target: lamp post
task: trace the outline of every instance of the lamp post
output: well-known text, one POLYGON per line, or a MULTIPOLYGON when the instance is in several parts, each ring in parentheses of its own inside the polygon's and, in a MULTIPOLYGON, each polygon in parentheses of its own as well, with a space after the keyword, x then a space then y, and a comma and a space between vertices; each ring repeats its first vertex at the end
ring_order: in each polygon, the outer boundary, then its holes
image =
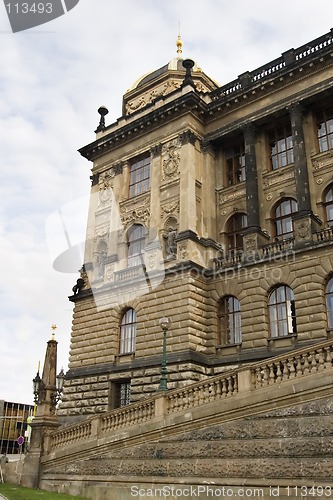
POLYGON ((167 331, 169 330, 171 323, 171 319, 167 317, 164 317, 159 320, 159 324, 163 332, 163 343, 162 354, 161 375, 160 382, 158 390, 161 391, 166 391, 168 390, 167 383, 167 379, 166 356, 166 341, 167 331))

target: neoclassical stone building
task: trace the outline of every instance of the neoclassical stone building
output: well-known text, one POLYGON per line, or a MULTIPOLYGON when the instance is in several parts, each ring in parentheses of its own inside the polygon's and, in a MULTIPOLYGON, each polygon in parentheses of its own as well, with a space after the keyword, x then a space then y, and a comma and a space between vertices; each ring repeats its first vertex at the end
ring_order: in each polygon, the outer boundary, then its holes
POLYGON ((107 108, 101 107, 95 141, 80 149, 81 156, 92 162, 91 203, 88 222, 85 260, 75 292, 70 298, 74 305, 69 370, 66 377, 62 402, 58 411, 62 421, 71 422, 127 404, 155 394, 160 382, 163 336, 158 320, 168 316, 172 321, 166 337, 168 389, 177 389, 196 381, 204 380, 227 370, 329 339, 333 330, 333 36, 333 31, 297 49, 291 49, 273 61, 253 71, 244 73, 228 84, 220 86, 189 59, 183 60, 178 39, 178 56, 165 66, 139 79, 123 97, 123 114, 114 124, 106 125, 107 108))

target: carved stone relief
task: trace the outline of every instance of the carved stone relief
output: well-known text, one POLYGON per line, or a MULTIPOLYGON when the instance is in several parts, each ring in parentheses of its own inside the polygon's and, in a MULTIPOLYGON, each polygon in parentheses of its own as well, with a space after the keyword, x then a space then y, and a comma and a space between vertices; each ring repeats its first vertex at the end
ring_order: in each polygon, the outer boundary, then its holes
POLYGON ((178 212, 178 214, 180 209, 179 200, 177 200, 161 206, 161 217, 168 216, 173 213, 178 212))
POLYGON ((295 225, 295 228, 297 236, 301 239, 305 239, 309 237, 310 235, 310 225, 308 221, 301 221, 295 225))
POLYGON ((178 260, 182 261, 183 260, 188 260, 188 255, 187 242, 181 242, 178 246, 178 260))
POLYGON ((153 102, 157 98, 168 94, 180 87, 182 82, 181 80, 177 81, 178 80, 170 80, 162 84, 161 84, 148 92, 126 103, 126 111, 128 115, 140 109, 153 102))
POLYGON ((316 171, 320 169, 325 167, 330 166, 333 164, 333 154, 332 152, 328 152, 324 157, 312 159, 313 170, 316 171))
POLYGON ((150 211, 150 207, 149 209, 150 200, 148 196, 140 206, 132 206, 134 205, 120 207, 120 215, 122 223, 124 228, 130 224, 136 222, 142 222, 145 226, 149 227, 150 211))
POLYGON ((246 190, 244 189, 238 189, 237 191, 230 193, 219 193, 219 204, 222 204, 226 202, 231 201, 238 198, 242 197, 246 195, 246 190))
POLYGON ((172 179, 179 175, 180 158, 180 154, 181 144, 178 138, 167 143, 162 146, 162 177, 164 181, 172 179))

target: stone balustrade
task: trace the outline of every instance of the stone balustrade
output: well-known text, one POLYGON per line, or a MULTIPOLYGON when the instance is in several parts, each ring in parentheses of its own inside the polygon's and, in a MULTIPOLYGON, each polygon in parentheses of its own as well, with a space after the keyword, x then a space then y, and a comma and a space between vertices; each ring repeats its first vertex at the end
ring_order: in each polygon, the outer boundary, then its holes
MULTIPOLYGON (((289 51, 278 58, 251 72, 248 72, 247 85, 255 85, 268 80, 274 76, 286 71, 292 66, 293 62, 298 62, 316 57, 330 49, 333 42, 333 31, 331 30, 330 32, 316 39, 309 43, 294 50, 289 51)), ((230 83, 215 90, 211 95, 213 101, 215 101, 225 97, 226 99, 235 95, 242 93, 245 89, 241 78, 240 78, 230 83)))
POLYGON ((320 230, 316 232, 317 241, 320 242, 332 241, 333 239, 333 227, 327 227, 326 229, 320 230))
POLYGON ((165 417, 179 412, 191 410, 193 408, 215 402, 220 399, 231 398, 242 392, 253 391, 275 384, 280 384, 298 378, 312 375, 333 368, 333 339, 324 342, 255 363, 246 365, 220 374, 184 387, 156 395, 138 402, 91 418, 77 424, 59 429, 51 434, 51 451, 59 448, 72 446, 99 437, 104 437, 108 433, 165 417))
POLYGON ((51 448, 56 448, 60 447, 74 444, 76 442, 88 439, 91 437, 92 431, 92 423, 91 419, 73 426, 63 428, 57 432, 52 434, 51 448))
POLYGON ((155 399, 148 399, 112 411, 100 417, 101 421, 101 433, 105 433, 131 425, 136 425, 150 420, 155 417, 155 399))

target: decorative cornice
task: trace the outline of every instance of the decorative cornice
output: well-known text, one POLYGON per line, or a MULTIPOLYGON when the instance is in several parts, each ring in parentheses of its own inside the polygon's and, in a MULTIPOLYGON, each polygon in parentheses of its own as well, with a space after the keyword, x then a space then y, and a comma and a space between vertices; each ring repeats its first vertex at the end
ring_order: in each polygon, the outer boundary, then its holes
POLYGON ((184 145, 189 143, 193 145, 194 145, 197 140, 199 140, 198 136, 191 130, 189 129, 179 134, 179 138, 181 145, 184 145))
POLYGON ((99 157, 123 145, 133 141, 136 138, 148 133, 172 120, 177 116, 182 116, 190 112, 194 114, 202 121, 207 109, 207 105, 196 92, 190 92, 142 116, 119 128, 115 129, 108 134, 108 128, 114 127, 114 124, 106 128, 104 136, 78 150, 80 154, 92 162, 99 157))

